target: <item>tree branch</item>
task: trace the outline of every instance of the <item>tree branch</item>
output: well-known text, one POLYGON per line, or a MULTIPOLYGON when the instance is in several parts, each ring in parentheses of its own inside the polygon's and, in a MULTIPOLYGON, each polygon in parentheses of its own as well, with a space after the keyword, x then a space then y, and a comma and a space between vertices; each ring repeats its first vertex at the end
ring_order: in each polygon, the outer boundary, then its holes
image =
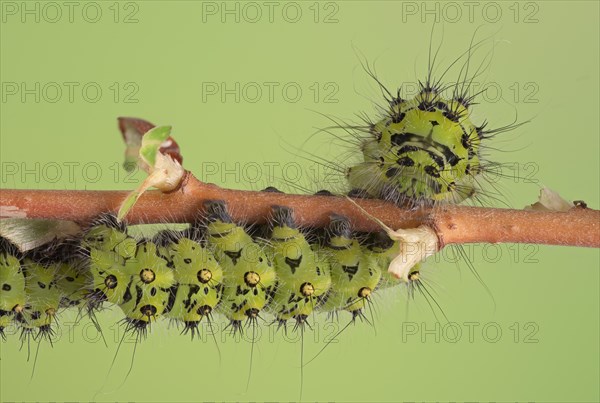
MULTIPOLYGON (((404 209, 383 201, 356 199, 356 203, 393 229, 406 228, 415 228, 422 225, 432 228, 438 236, 440 250, 444 245, 482 242, 493 243, 528 243, 571 246, 600 247, 600 211, 577 206, 565 212, 480 208, 460 206, 444 206, 414 210, 404 209)), ((191 222, 201 215, 204 201, 217 199, 227 201, 233 219, 248 222, 265 223, 270 214, 271 205, 283 205, 293 208, 299 225, 321 227, 328 225, 330 214, 335 213, 350 217, 357 231, 372 231, 381 229, 380 225, 367 216, 349 200, 343 197, 287 194, 267 192, 231 190, 198 181, 191 173, 187 172, 185 177, 178 189, 168 193, 149 191, 142 196, 127 216, 127 223, 191 222)), ((117 212, 121 203, 128 196, 128 191, 83 191, 17 190, 2 189, 0 193, 0 218, 30 218, 64 220, 86 223, 104 212, 117 212)))

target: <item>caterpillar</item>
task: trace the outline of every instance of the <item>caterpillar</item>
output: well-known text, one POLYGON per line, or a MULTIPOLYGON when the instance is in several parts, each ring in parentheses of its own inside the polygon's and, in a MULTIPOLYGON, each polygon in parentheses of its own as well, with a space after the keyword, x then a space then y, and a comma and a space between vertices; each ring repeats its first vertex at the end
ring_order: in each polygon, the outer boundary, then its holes
POLYGON ((122 315, 123 333, 115 358, 126 335, 134 334, 136 344, 146 337, 152 325, 163 317, 180 325, 193 338, 200 335, 199 325, 204 319, 212 324, 214 314, 224 316, 234 332, 242 332, 244 320, 256 328, 259 318, 271 317, 278 327, 285 327, 289 320, 295 321, 294 329, 304 329, 311 315, 325 313, 335 318, 340 312, 350 312, 352 323, 357 317, 364 318, 363 312, 377 291, 401 283, 390 278, 386 283, 381 274, 386 271, 386 259, 393 259, 396 242, 368 241, 366 234, 353 233, 348 218, 332 215, 330 226, 324 234, 315 234, 313 229, 300 229, 295 223, 293 209, 273 205, 270 222, 264 228, 248 228, 232 220, 223 201, 213 201, 206 204, 202 220, 184 231, 164 230, 152 238, 131 236, 126 225, 109 214, 103 214, 86 229, 78 242, 70 240, 48 252, 48 248, 37 249, 21 259, 14 248, 3 246, 0 263, 3 290, 6 283, 11 285, 10 291, 22 290, 16 294, 3 292, 0 301, 2 328, 12 325, 21 329, 21 340, 51 341, 59 316, 66 310, 80 310, 98 327, 95 315, 106 307, 117 306, 122 315))
POLYGON ((104 303, 119 306, 129 329, 144 333, 152 322, 163 315, 183 324, 185 333, 197 334, 200 321, 216 312, 225 316, 234 330, 240 330, 244 320, 254 321, 263 313, 274 316, 274 321, 280 325, 293 318, 301 325, 313 312, 329 312, 340 309, 358 314, 373 291, 392 285, 392 280, 381 281, 387 258, 391 259, 394 243, 380 244, 370 250, 350 229, 350 223, 346 217, 333 216, 326 240, 303 233, 295 224, 293 209, 273 205, 272 218, 263 238, 250 235, 252 231, 232 221, 224 201, 207 202, 205 222, 187 231, 164 230, 152 239, 136 239, 128 234, 127 227, 109 215, 103 215, 92 223, 83 235, 78 247, 71 240, 52 253, 61 259, 35 251, 21 258, 7 242, 3 242, 1 266, 3 294, 1 303, 3 328, 16 317, 26 333, 38 329, 41 334, 49 332, 58 309, 83 308, 91 314, 102 309, 104 303))
MULTIPOLYGON (((479 65, 473 66, 474 55, 488 42, 487 38, 475 41, 477 30, 467 48, 440 73, 436 73, 441 43, 436 49, 432 48, 434 31, 432 27, 428 59, 428 69, 424 79, 417 80, 415 93, 400 86, 396 92, 385 86, 367 61, 361 61, 362 67, 383 95, 383 102, 376 100, 377 117, 366 113, 359 114, 360 122, 350 122, 334 116, 324 115, 332 124, 320 130, 330 136, 335 145, 347 149, 346 153, 329 157, 296 149, 300 157, 317 164, 327 172, 340 174, 340 178, 330 177, 327 182, 337 184, 330 191, 355 197, 382 199, 398 205, 415 208, 445 204, 457 204, 467 201, 485 203, 488 199, 501 200, 502 196, 483 185, 489 179, 484 173, 493 171, 502 164, 488 160, 489 143, 497 135, 516 129, 528 121, 514 122, 492 129, 487 119, 477 123, 473 112, 479 96, 487 90, 487 84, 475 91, 475 80, 483 74, 491 62, 491 52, 485 55, 479 65), (446 84, 446 77, 453 68, 459 71, 453 84, 446 84)), ((304 190, 298 183, 289 185, 304 190)))
POLYGON ((409 201, 414 205, 430 204, 436 202, 459 203, 475 194, 475 184, 472 178, 480 172, 481 168, 479 153, 480 144, 487 134, 484 130, 484 126, 476 127, 470 120, 469 106, 472 100, 463 93, 450 100, 444 99, 440 93, 441 88, 428 81, 422 85, 420 92, 413 99, 405 100, 398 95, 390 101, 390 109, 387 116, 369 126, 371 136, 363 140, 361 145, 364 161, 347 169, 347 176, 350 187, 356 192, 364 193, 370 197, 379 198, 396 202, 409 201))

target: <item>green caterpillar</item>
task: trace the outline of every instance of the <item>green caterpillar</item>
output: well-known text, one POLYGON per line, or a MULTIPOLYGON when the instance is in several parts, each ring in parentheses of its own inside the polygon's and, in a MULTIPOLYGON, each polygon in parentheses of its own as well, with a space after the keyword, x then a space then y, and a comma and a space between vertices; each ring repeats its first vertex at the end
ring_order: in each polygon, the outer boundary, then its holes
POLYGON ((329 157, 319 157, 305 152, 305 157, 308 161, 317 162, 326 169, 343 174, 345 185, 336 191, 354 197, 382 199, 407 207, 432 206, 441 203, 457 204, 471 199, 477 201, 491 195, 479 185, 489 178, 479 175, 500 165, 486 160, 486 142, 497 135, 514 129, 525 123, 513 123, 490 130, 485 119, 479 126, 472 120, 473 110, 478 95, 486 91, 487 86, 477 93, 473 91, 475 79, 483 74, 491 59, 491 52, 484 56, 479 65, 472 67, 472 58, 489 39, 476 40, 473 36, 468 48, 434 78, 439 49, 434 49, 430 42, 428 70, 425 80, 418 82, 416 95, 402 95, 402 86, 394 93, 384 86, 368 63, 363 63, 364 70, 374 80, 384 96, 385 104, 379 106, 380 116, 373 119, 362 113, 360 123, 347 123, 335 117, 328 117, 333 125, 322 130, 351 148, 348 153, 358 154, 358 161, 348 163, 350 154, 339 156, 336 163, 329 157), (447 85, 442 82, 447 74, 454 69, 459 73, 455 84, 447 85))
MULTIPOLYGON (((199 325, 205 321, 212 327, 213 314, 224 316, 233 333, 242 332, 244 322, 252 327, 253 342, 259 318, 271 316, 274 324, 287 330, 287 321, 294 321, 294 331, 301 329, 302 340, 310 316, 325 313, 333 317, 344 311, 351 313, 351 319, 342 331, 358 318, 366 318, 364 312, 377 290, 401 284, 397 279, 385 274, 387 266, 396 253, 398 245, 382 233, 378 235, 353 233, 348 219, 334 214, 324 236, 315 229, 300 230, 296 224, 293 209, 273 205, 271 218, 267 224, 249 229, 233 221, 223 201, 206 202, 203 220, 184 231, 164 230, 152 239, 137 239, 128 234, 128 228, 109 215, 103 215, 86 230, 78 244, 66 244, 47 256, 43 248, 27 254, 24 259, 19 259, 8 251, 0 261, 3 283, 11 283, 18 292, 0 298, 2 327, 14 324, 21 328, 21 340, 45 339, 51 342, 60 309, 80 309, 87 313, 90 320, 101 331, 95 314, 106 305, 118 306, 123 315, 124 330, 113 363, 127 334, 134 334, 136 346, 147 334, 153 323, 164 317, 183 327, 182 334, 190 334, 192 338, 200 335, 199 325)), ((409 282, 419 278, 411 276, 409 282)))
POLYGON ((29 253, 22 259, 4 242, 0 263, 3 290, 0 308, 1 330, 14 323, 21 328, 22 336, 51 337, 59 310, 69 308, 86 309, 95 325, 94 313, 106 303, 119 306, 123 313, 126 330, 146 334, 149 325, 163 315, 183 325, 183 332, 196 336, 201 321, 216 312, 223 314, 235 331, 240 330, 244 320, 254 322, 262 312, 271 314, 280 326, 293 319, 302 326, 310 315, 317 312, 350 311, 354 317, 361 315, 367 301, 375 290, 400 283, 385 273, 385 268, 394 257, 397 244, 380 234, 381 239, 364 242, 364 236, 351 233, 349 221, 345 217, 333 216, 327 240, 309 242, 305 234, 295 224, 293 210, 279 206, 272 206, 272 219, 263 239, 256 239, 242 226, 233 222, 223 201, 207 202, 204 232, 191 230, 183 232, 166 231, 152 240, 137 240, 128 234, 127 227, 109 215, 103 215, 86 230, 78 245, 72 242, 44 247, 29 253))

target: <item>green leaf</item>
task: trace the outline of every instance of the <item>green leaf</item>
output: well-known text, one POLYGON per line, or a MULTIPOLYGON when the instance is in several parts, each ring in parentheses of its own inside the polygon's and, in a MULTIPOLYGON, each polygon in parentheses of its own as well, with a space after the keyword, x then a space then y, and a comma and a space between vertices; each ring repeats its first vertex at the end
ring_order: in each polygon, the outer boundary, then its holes
POLYGON ((145 133, 142 139, 142 144, 139 153, 140 158, 152 168, 155 167, 157 152, 158 153, 164 141, 168 139, 170 135, 172 127, 170 126, 158 126, 145 133))

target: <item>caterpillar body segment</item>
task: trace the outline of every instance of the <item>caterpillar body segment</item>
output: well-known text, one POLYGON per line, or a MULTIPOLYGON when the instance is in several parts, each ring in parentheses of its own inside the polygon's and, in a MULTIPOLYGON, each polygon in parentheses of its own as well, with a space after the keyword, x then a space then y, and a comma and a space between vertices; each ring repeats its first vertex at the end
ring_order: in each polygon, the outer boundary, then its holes
POLYGON ((102 303, 106 302, 119 305, 128 302, 132 297, 130 290, 132 280, 130 274, 125 269, 125 259, 115 252, 96 249, 90 249, 89 268, 92 278, 92 286, 90 291, 87 296, 90 308, 95 309, 99 308, 102 303))
POLYGON ((175 286, 175 277, 173 272, 168 266, 167 262, 159 253, 157 245, 145 239, 138 244, 135 256, 125 262, 124 271, 132 278, 128 286, 128 291, 133 297, 127 301, 123 301, 120 306, 125 314, 127 322, 139 328, 144 328, 152 321, 163 314, 168 305, 171 287, 175 286))
POLYGON ((61 293, 60 308, 81 307, 85 304, 86 299, 90 292, 93 281, 93 276, 91 272, 84 267, 84 261, 81 259, 73 258, 63 262, 57 262, 57 285, 61 293))
POLYGON ((184 324, 183 333, 190 333, 193 338, 198 332, 198 326, 204 318, 210 319, 213 312, 221 299, 223 291, 223 271, 211 251, 206 248, 192 235, 183 233, 177 234, 172 233, 166 240, 161 242, 164 246, 160 248, 161 255, 166 259, 174 274, 175 285, 170 290, 170 298, 168 306, 164 313, 168 317, 184 324))
POLYGON ((1 291, 0 296, 0 337, 5 338, 4 329, 14 323, 17 318, 21 318, 26 302, 25 278, 24 273, 21 267, 21 263, 14 247, 0 237, 0 287, 1 291))
POLYGON ((301 324, 320 304, 322 299, 331 288, 331 279, 329 263, 325 256, 317 250, 312 248, 301 231, 297 227, 294 221, 293 212, 290 208, 276 206, 272 208, 273 213, 272 230, 269 244, 277 275, 277 289, 269 310, 275 315, 275 320, 281 324, 292 318, 301 324))
POLYGON ((324 248, 329 257, 331 268, 332 287, 320 309, 326 312, 334 312, 340 310, 345 310, 353 313, 353 318, 362 315, 362 310, 381 280, 381 270, 375 259, 369 254, 365 253, 358 240, 353 236, 349 220, 345 216, 332 216, 330 225, 328 230, 329 234, 327 242, 324 248))
POLYGON ((212 250, 224 273, 223 282, 223 294, 217 310, 222 313, 229 319, 234 330, 239 329, 243 320, 255 320, 270 301, 275 290, 276 280, 276 274, 275 269, 264 248, 255 242, 243 227, 233 222, 227 211, 225 203, 220 201, 206 203, 207 217, 206 234, 208 246, 212 250))
POLYGON ((94 249, 104 251, 110 251, 115 253, 124 259, 128 259, 135 256, 137 249, 137 241, 132 237, 128 235, 126 226, 121 222, 117 221, 116 217, 111 214, 104 214, 93 222, 91 226, 86 232, 82 238, 81 245, 84 250, 89 250, 94 249))
POLYGON ((134 257, 137 251, 137 241, 127 233, 127 227, 116 219, 115 215, 105 214, 94 221, 82 237, 81 248, 88 264, 87 268, 92 277, 91 288, 87 296, 87 309, 90 314, 99 309, 104 302, 120 305, 129 302, 133 297, 130 287, 132 282, 131 274, 125 270, 125 262, 134 257))
POLYGON ((40 336, 49 338, 53 333, 52 325, 54 324, 57 313, 59 309, 61 298, 61 292, 57 285, 58 264, 47 264, 32 260, 29 256, 22 260, 22 267, 26 274, 25 279, 25 306, 20 316, 18 317, 22 331, 22 336, 34 333, 37 329, 39 337, 40 336))

